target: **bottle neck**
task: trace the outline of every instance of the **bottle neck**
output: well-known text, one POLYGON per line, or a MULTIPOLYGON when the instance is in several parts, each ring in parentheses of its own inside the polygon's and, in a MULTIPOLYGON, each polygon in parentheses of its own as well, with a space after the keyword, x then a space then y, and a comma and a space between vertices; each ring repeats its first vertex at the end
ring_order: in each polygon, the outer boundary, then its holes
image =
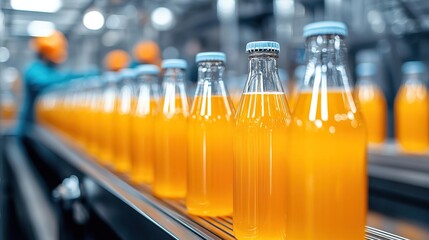
POLYGON ((406 84, 423 84, 426 82, 422 79, 424 79, 424 74, 422 73, 408 73, 403 75, 403 83, 406 84))
POLYGON ((306 41, 307 69, 305 79, 303 83, 304 87, 311 88, 315 85, 326 87, 341 87, 350 88, 349 76, 346 62, 347 52, 343 36, 330 34, 328 35, 320 35, 308 37, 306 41))
POLYGON ((217 81, 221 81, 223 78, 224 73, 225 69, 223 62, 219 61, 207 61, 203 62, 198 63, 198 77, 199 81, 212 81, 210 82, 217 81))
POLYGON ((136 83, 140 85, 143 84, 158 84, 158 79, 157 75, 154 75, 145 74, 138 76, 136 79, 136 83))
POLYGON ((164 82, 175 83, 184 83, 185 76, 185 72, 183 69, 175 68, 169 68, 165 70, 164 78, 164 82))
POLYGON ((249 77, 247 82, 245 88, 244 92, 283 92, 279 78, 278 73, 277 61, 278 57, 278 53, 272 52, 254 52, 249 55, 249 77))

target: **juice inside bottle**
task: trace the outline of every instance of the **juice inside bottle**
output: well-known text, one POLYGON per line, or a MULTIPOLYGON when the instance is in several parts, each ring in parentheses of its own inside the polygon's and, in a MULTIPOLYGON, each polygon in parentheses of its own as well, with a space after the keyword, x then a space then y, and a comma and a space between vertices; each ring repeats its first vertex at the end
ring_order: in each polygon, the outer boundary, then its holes
POLYGON ((403 65, 404 78, 405 82, 398 91, 395 101, 395 132, 397 141, 402 149, 409 152, 413 152, 417 153, 421 152, 425 152, 429 150, 429 93, 422 79, 426 69, 422 62, 408 62, 403 65))
POLYGON ((156 156, 153 187, 154 194, 160 197, 173 198, 182 198, 186 196, 187 163, 188 154, 187 147, 187 118, 189 114, 189 105, 184 83, 184 69, 186 69, 186 61, 177 59, 171 59, 163 61, 163 67, 165 70, 163 88, 163 96, 160 103, 160 108, 157 115, 156 122, 156 156))
POLYGON ((234 234, 237 239, 285 239, 286 203, 288 199, 286 195, 286 158, 290 118, 291 118, 287 104, 286 97, 282 89, 277 72, 277 62, 279 47, 278 43, 272 42, 250 42, 246 48, 250 55, 250 72, 236 116, 236 125, 234 139, 234 197, 233 226, 234 234))
POLYGON ((124 69, 120 72, 122 79, 118 83, 118 94, 115 100, 114 125, 114 166, 117 171, 124 173, 129 173, 131 166, 131 155, 130 157, 131 149, 130 143, 131 119, 131 110, 132 88, 132 83, 134 76, 133 70, 129 69, 124 69))
POLYGON ((357 87, 355 93, 366 124, 367 130, 368 142, 372 144, 379 144, 384 142, 386 137, 386 102, 382 91, 374 81, 373 77, 375 77, 376 73, 376 69, 374 64, 370 63, 363 63, 358 65, 357 70, 358 80, 357 87))
POLYGON ((99 146, 99 154, 100 162, 113 167, 114 149, 114 123, 115 102, 116 94, 116 83, 115 85, 116 77, 113 72, 109 72, 104 75, 104 80, 106 84, 102 91, 101 104, 100 102, 101 108, 99 118, 99 126, 100 130, 97 135, 98 135, 97 139, 99 146))
POLYGON ((347 31, 344 24, 337 22, 320 22, 307 25, 304 29, 304 34, 307 39, 307 45, 306 52, 308 61, 305 79, 298 97, 291 126, 291 139, 287 162, 287 211, 286 234, 288 240, 299 240, 364 239, 367 207, 366 132, 361 115, 353 100, 353 91, 350 86, 347 76, 346 60, 346 51, 343 39, 347 31))
POLYGON ((186 205, 189 213, 204 216, 224 216, 232 214, 233 196, 233 146, 234 116, 235 112, 231 101, 226 90, 226 87, 222 79, 224 70, 224 62, 226 58, 223 53, 215 52, 206 52, 197 55, 197 62, 199 62, 199 80, 191 110, 188 122, 188 142, 189 146, 188 159, 188 184, 186 200, 186 205))
POLYGON ((131 126, 131 180, 137 183, 153 183, 153 178, 154 166, 156 150, 156 133, 155 126, 156 116, 158 109, 159 98, 160 98, 158 79, 159 70, 156 65, 141 65, 138 69, 140 76, 137 77, 137 82, 135 86, 135 94, 133 98, 133 102, 131 126))

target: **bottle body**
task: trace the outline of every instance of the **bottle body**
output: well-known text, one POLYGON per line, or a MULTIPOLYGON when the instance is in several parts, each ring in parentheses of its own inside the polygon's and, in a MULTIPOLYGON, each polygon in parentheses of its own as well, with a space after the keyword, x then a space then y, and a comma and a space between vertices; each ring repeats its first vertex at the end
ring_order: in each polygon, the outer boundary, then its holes
POLYGON ((368 142, 371 144, 380 144, 384 142, 386 138, 386 127, 387 115, 386 111, 387 107, 386 101, 383 93, 381 89, 375 84, 371 82, 367 81, 361 81, 357 83, 356 93, 356 97, 359 102, 360 109, 363 115, 367 129, 368 142))
POLYGON ((293 119, 291 125, 291 144, 287 166, 287 194, 288 198, 286 231, 288 239, 294 240, 329 239, 364 239, 367 207, 366 138, 366 132, 362 117, 353 100, 353 93, 348 80, 345 58, 346 52, 342 36, 329 34, 307 37, 307 47, 308 61, 306 73, 295 107, 293 119))
POLYGON ((114 120, 115 106, 116 92, 116 88, 114 83, 109 83, 104 90, 102 94, 102 100, 100 116, 99 121, 99 126, 100 130, 98 136, 98 140, 100 148, 99 155, 100 161, 104 163, 109 166, 114 167, 114 149, 115 145, 114 136, 115 136, 114 129, 115 122, 114 120))
POLYGON ((155 124, 160 95, 156 76, 141 76, 136 86, 132 107, 131 132, 131 180, 137 183, 153 183, 153 175, 155 158, 156 144, 155 145, 156 137, 155 124))
POLYGON ((423 82, 419 81, 408 81, 400 88, 395 99, 395 132, 397 141, 402 149, 406 151, 419 153, 428 151, 429 147, 429 92, 423 82))
POLYGON ((156 119, 156 157, 153 187, 154 194, 160 197, 173 198, 184 198, 186 195, 187 161, 188 154, 187 145, 187 118, 189 114, 189 105, 184 83, 183 78, 183 70, 179 69, 167 69, 165 75, 163 86, 163 97, 161 98, 160 107, 156 119))
POLYGON ((226 87, 222 79, 224 68, 222 62, 202 62, 199 66, 199 80, 188 122, 188 142, 189 146, 188 159, 188 183, 186 201, 186 205, 189 213, 197 215, 208 216, 226 216, 232 214, 233 194, 232 186, 233 176, 233 152, 234 110, 231 100, 226 90, 226 87))
POLYGON ((114 127, 114 144, 115 142, 114 151, 114 155, 115 169, 120 172, 124 173, 128 173, 131 167, 130 152, 130 143, 131 121, 131 110, 132 88, 131 83, 123 80, 124 82, 119 83, 118 94, 115 102, 114 127))
POLYGON ((233 230, 237 239, 285 239, 286 195, 286 163, 285 159, 290 120, 290 116, 285 95, 282 89, 277 72, 277 53, 250 53, 250 73, 236 115, 236 125, 234 139, 234 193, 233 230))

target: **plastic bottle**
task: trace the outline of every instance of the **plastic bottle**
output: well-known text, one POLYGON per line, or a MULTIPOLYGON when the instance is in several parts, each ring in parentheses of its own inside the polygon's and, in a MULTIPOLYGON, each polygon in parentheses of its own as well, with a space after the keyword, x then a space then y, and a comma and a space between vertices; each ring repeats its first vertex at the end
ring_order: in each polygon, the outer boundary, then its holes
POLYGON ((357 86, 355 93, 367 127, 368 142, 371 144, 380 144, 384 142, 386 137, 386 101, 383 92, 376 83, 375 79, 377 71, 375 63, 360 63, 355 70, 358 77, 357 86))
POLYGON ((131 180, 137 183, 153 183, 153 175, 156 149, 155 146, 156 138, 155 124, 160 96, 160 86, 158 81, 159 69, 156 65, 141 65, 135 69, 138 75, 134 87, 133 96, 131 128, 131 180))
POLYGON ((264 41, 247 43, 246 50, 249 54, 249 74, 236 115, 236 124, 234 140, 234 172, 233 229, 236 239, 285 239, 286 187, 286 152, 289 127, 291 118, 286 99, 277 71, 277 61, 280 49, 279 44, 275 42, 264 41))
POLYGON ((353 90, 350 84, 348 70, 346 62, 347 52, 344 39, 347 35, 347 28, 342 22, 328 22, 311 23, 304 27, 304 36, 306 40, 306 47, 307 67, 305 77, 295 107, 293 119, 291 126, 291 142, 287 162, 287 212, 286 235, 288 240, 302 240, 365 239, 365 229, 367 205, 367 153, 366 132, 362 117, 353 99, 353 90))
POLYGON ((403 150, 409 152, 418 153, 427 152, 429 149, 429 93, 424 81, 427 73, 426 66, 421 62, 413 61, 411 62, 407 62, 402 66, 403 78, 403 83, 397 94, 395 101, 395 132, 397 141, 403 150))
POLYGON ((186 201, 186 205, 189 213, 204 216, 226 216, 232 214, 233 195, 233 145, 234 119, 235 111, 223 79, 225 68, 226 57, 224 53, 218 52, 206 52, 197 54, 196 61, 198 64, 198 82, 188 122, 188 142, 189 146, 188 177, 188 184, 186 201))
POLYGON ((179 59, 169 59, 163 61, 162 66, 164 70, 163 94, 161 99, 160 108, 157 118, 156 127, 157 141, 156 143, 157 147, 153 187, 156 196, 169 198, 183 198, 186 196, 187 164, 188 151, 187 140, 187 118, 189 114, 189 105, 185 85, 185 70, 187 66, 186 61, 179 59))

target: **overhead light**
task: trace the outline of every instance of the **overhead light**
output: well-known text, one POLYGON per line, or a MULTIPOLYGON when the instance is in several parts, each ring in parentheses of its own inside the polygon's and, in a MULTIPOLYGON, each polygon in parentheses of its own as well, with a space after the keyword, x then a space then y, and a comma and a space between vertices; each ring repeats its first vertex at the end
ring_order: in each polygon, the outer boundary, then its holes
POLYGON ((33 21, 29 23, 27 27, 27 32, 29 36, 38 37, 42 37, 51 35, 55 30, 55 24, 51 22, 47 21, 33 21))
POLYGON ((4 47, 0 47, 0 62, 2 62, 3 63, 8 61, 10 56, 10 52, 9 52, 8 48, 4 47))
POLYGON ((83 18, 83 23, 86 28, 90 30, 98 30, 102 28, 105 22, 104 17, 99 11, 94 10, 86 13, 83 18))
POLYGON ((110 29, 123 29, 126 27, 126 23, 127 19, 124 15, 115 15, 115 14, 109 16, 106 21, 106 27, 110 29))
POLYGON ((11 0, 10 4, 13 9, 18 10, 27 11, 42 12, 46 12, 50 13, 57 12, 62 6, 62 0, 11 0))
POLYGON ((234 18, 236 11, 236 0, 218 0, 217 3, 217 14, 219 19, 222 20, 229 20, 233 18, 234 18))
POLYGON ((170 29, 174 26, 175 22, 175 18, 173 13, 170 9, 163 7, 159 7, 154 10, 151 14, 151 21, 155 29, 162 31, 165 31, 170 29))

